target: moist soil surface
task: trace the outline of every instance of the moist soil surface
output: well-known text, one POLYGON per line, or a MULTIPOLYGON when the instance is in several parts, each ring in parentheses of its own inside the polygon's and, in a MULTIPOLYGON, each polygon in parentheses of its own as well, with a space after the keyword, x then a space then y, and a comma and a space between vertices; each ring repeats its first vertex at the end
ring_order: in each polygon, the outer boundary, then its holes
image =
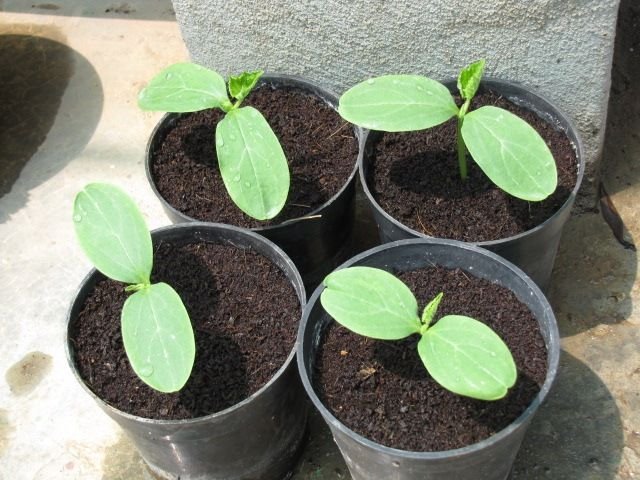
POLYGON ((124 292, 124 284, 108 279, 99 282, 86 300, 71 334, 75 362, 81 376, 91 390, 108 403, 122 411, 147 418, 166 419, 195 418, 220 411, 242 401, 267 383, 284 363, 294 344, 301 311, 297 295, 284 273, 266 258, 252 251, 226 245, 203 243, 176 246, 162 242, 155 250, 152 282, 166 282, 176 290, 184 302, 194 328, 196 347, 195 365, 187 383, 181 391, 169 394, 157 392, 142 382, 131 369, 124 350, 120 329, 120 313, 128 294, 124 292))
POLYGON ((214 140, 216 124, 224 117, 220 110, 212 109, 184 115, 177 120, 151 155, 152 177, 161 196, 177 210, 197 220, 224 223, 250 228, 277 224, 289 219, 297 218, 308 214, 325 203, 342 188, 355 168, 358 152, 358 142, 351 125, 345 122, 330 106, 314 95, 292 87, 274 88, 266 83, 253 91, 243 103, 257 108, 264 116, 280 141, 289 164, 291 183, 287 202, 279 215, 269 221, 261 222, 247 216, 237 208, 228 195, 219 172, 214 140))
POLYGON ((552 195, 540 202, 529 202, 512 197, 496 187, 469 156, 467 181, 460 180, 456 146, 456 118, 439 126, 418 132, 382 133, 373 148, 371 164, 367 176, 368 187, 382 209, 406 226, 429 236, 475 242, 502 239, 528 230, 542 223, 560 209, 576 184, 578 167, 575 151, 565 133, 557 130, 534 113, 516 105, 492 92, 481 92, 473 99, 470 110, 486 105, 501 107, 523 118, 544 138, 555 159, 558 173, 558 187, 552 195))
POLYGON ((332 321, 325 331, 316 355, 314 387, 324 405, 344 424, 354 431, 385 446, 411 451, 443 451, 467 446, 487 438, 506 427, 528 407, 544 383, 547 369, 547 351, 536 320, 526 306, 519 302, 513 293, 503 287, 470 276, 463 271, 436 267, 398 274, 399 278, 405 282, 416 296, 420 310, 440 292, 445 293, 435 319, 451 314, 467 315, 490 325, 509 347, 518 369, 518 379, 504 399, 489 402, 456 395, 439 386, 428 374, 417 353, 418 334, 400 341, 379 341, 357 335, 332 321))

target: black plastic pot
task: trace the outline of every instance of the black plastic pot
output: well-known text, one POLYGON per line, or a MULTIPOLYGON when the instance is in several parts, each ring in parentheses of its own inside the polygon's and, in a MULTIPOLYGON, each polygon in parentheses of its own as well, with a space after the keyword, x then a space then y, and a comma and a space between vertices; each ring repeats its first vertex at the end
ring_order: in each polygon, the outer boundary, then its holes
MULTIPOLYGON (((251 229, 275 243, 291 258, 299 270, 308 291, 312 291, 323 278, 340 263, 348 258, 345 249, 345 241, 353 228, 355 185, 357 166, 354 158, 354 168, 344 186, 327 202, 303 217, 289 220, 277 225, 258 227, 251 229)), ((152 132, 146 151, 145 167, 148 181, 170 219, 175 223, 198 221, 176 209, 163 198, 156 187, 152 174, 152 153, 156 150, 168 131, 182 114, 171 113, 164 116, 152 132)), ((336 95, 300 77, 275 74, 267 74, 260 78, 259 85, 265 84, 275 87, 293 87, 315 95, 336 111, 338 100, 336 95)), ((362 137, 362 130, 357 127, 353 128, 359 143, 362 137)))
MULTIPOLYGON (((188 420, 159 420, 143 418, 123 412, 107 404, 90 390, 79 375, 75 365, 73 344, 69 341, 73 326, 85 299, 98 281, 105 277, 93 269, 82 283, 73 301, 68 314, 66 349, 68 362, 77 380, 103 411, 119 424, 134 443, 151 470, 161 478, 173 479, 282 480, 296 461, 305 434, 308 406, 294 363, 295 349, 291 351, 284 364, 270 381, 254 394, 234 406, 214 414, 188 420)), ((273 243, 252 232, 232 226, 196 222, 188 224, 165 227, 152 232, 153 242, 169 241, 175 244, 201 242, 230 244, 241 249, 250 248, 266 257, 282 269, 294 287, 301 305, 305 304, 306 296, 300 276, 290 259, 273 243)))
POLYGON ((523 414, 506 428, 487 439, 463 448, 439 452, 410 452, 383 446, 352 431, 338 420, 320 401, 313 388, 313 364, 324 328, 333 321, 321 306, 319 299, 324 287, 320 285, 313 294, 304 312, 298 336, 298 366, 304 387, 312 401, 330 427, 334 438, 345 459, 354 480, 504 480, 508 476, 526 430, 534 414, 549 392, 557 372, 560 352, 560 342, 556 321, 552 310, 543 293, 521 270, 497 255, 473 245, 450 240, 432 239, 414 239, 393 242, 370 249, 345 263, 340 268, 357 265, 375 267, 390 271, 407 271, 435 265, 461 269, 476 277, 487 279, 511 290, 521 302, 527 305, 537 320, 548 351, 547 361, 548 373, 541 390, 523 414))
MULTIPOLYGON (((545 292, 548 287, 563 227, 568 219, 584 174, 584 162, 583 145, 576 129, 570 120, 545 98, 511 82, 492 79, 483 79, 480 90, 486 89, 495 91, 515 104, 532 111, 556 128, 565 132, 574 147, 578 163, 576 185, 563 205, 555 214, 541 224, 523 233, 502 239, 472 243, 497 253, 523 269, 545 292)), ((373 148, 380 134, 373 131, 365 131, 358 161, 361 181, 366 196, 375 218, 382 243, 409 238, 430 238, 425 235, 404 225, 384 211, 371 194, 366 181, 373 155, 373 148)), ((452 92, 456 89, 456 81, 444 82, 452 92)))

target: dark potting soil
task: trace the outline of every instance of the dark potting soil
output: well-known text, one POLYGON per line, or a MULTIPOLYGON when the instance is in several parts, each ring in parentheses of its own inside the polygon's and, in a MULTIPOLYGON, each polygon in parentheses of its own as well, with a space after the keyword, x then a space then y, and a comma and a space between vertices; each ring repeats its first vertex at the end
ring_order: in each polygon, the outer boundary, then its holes
POLYGON ((417 353, 418 334, 400 341, 379 341, 359 336, 332 321, 325 331, 317 353, 314 374, 314 387, 324 405, 343 423, 354 431, 383 445, 410 451, 440 451, 458 448, 478 442, 505 428, 529 406, 544 382, 547 369, 547 351, 536 321, 530 311, 509 290, 484 280, 471 277, 463 271, 436 267, 398 274, 415 294, 421 309, 440 292, 444 293, 436 318, 451 314, 466 315, 488 324, 508 344, 517 365, 518 377, 516 384, 502 400, 487 402, 457 395, 440 387, 428 374, 417 353))
POLYGON ((457 159, 455 118, 437 127, 418 132, 384 133, 373 149, 373 159, 367 177, 368 186, 374 198, 385 211, 404 225, 429 236, 475 242, 501 239, 529 230, 552 216, 565 202, 576 184, 578 167, 575 151, 566 135, 533 113, 491 92, 477 94, 472 102, 470 110, 486 105, 498 106, 518 115, 534 127, 545 140, 555 159, 558 173, 558 187, 552 195, 540 202, 528 202, 508 195, 493 184, 472 159, 468 158, 468 177, 465 182, 460 179, 457 159))
POLYGON ((280 141, 289 164, 291 182, 287 203, 278 216, 269 221, 261 222, 249 217, 239 210, 228 196, 217 166, 218 162, 215 150, 215 129, 223 114, 220 110, 207 110, 181 116, 152 155, 152 176, 162 197, 177 210, 193 218, 204 221, 221 222, 248 228, 277 224, 289 219, 301 217, 308 214, 326 202, 342 188, 354 169, 358 153, 358 142, 351 126, 319 98, 296 88, 274 88, 264 84, 252 92, 243 104, 257 108, 264 116, 280 141))
POLYGON ((203 243, 177 246, 162 242, 155 253, 152 282, 166 282, 179 293, 190 316, 196 340, 195 365, 186 386, 179 392, 168 394, 157 392, 142 382, 131 369, 124 350, 120 329, 120 312, 128 294, 124 292, 124 284, 107 279, 100 281, 86 300, 71 335, 75 361, 80 375, 92 391, 108 403, 122 411, 147 418, 166 419, 195 418, 220 411, 242 401, 267 383, 284 363, 294 345, 300 313, 298 297, 284 273, 266 258, 253 251, 226 245, 203 243))

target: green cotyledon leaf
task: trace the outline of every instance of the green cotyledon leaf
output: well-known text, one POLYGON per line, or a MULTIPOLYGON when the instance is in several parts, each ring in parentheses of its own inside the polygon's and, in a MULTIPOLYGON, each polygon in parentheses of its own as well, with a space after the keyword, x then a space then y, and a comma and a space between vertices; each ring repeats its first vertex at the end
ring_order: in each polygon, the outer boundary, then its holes
POLYGON ((557 182, 557 173, 555 161, 545 142, 529 124, 517 116, 501 108, 490 106, 484 106, 466 114, 461 130, 464 142, 473 159, 488 177, 500 188, 511 195, 524 200, 533 201, 543 200, 556 190, 557 182))
POLYGON ((320 297, 323 308, 339 323, 355 333, 376 339, 391 340, 404 338, 412 334, 420 332, 421 324, 418 315, 417 302, 413 294, 405 284, 393 275, 383 270, 369 267, 350 267, 333 272, 324 279, 325 288, 320 297))
POLYGON ((227 93, 225 81, 218 73, 195 64, 189 63, 178 63, 168 67, 155 76, 143 90, 138 94, 138 106, 144 110, 168 112, 193 112, 211 108, 227 108, 231 106, 227 93))
POLYGON ((105 275, 115 280, 131 284, 144 284, 149 282, 153 262, 151 237, 144 218, 131 198, 119 188, 109 184, 93 183, 87 185, 75 198, 73 212, 73 222, 77 238, 81 247, 96 268, 105 275))
POLYGON ((442 318, 424 333, 418 344, 418 352, 429 374, 443 387, 457 394, 483 400, 496 400, 502 398, 515 383, 517 375, 516 365, 508 348, 502 340, 490 327, 472 318, 458 315, 449 315, 442 318))
POLYGON ((340 97, 338 113, 346 120, 362 127, 381 131, 394 132, 420 130, 439 125, 457 114, 458 109, 448 89, 437 81, 419 75, 388 75, 367 80, 356 85, 348 90, 340 97))
POLYGON ((246 214, 259 220, 274 218, 282 209, 287 199, 290 181, 288 164, 280 143, 266 120, 259 111, 252 107, 247 106, 232 110, 218 123, 216 131, 216 149, 220 172, 226 188, 233 202, 246 214))
POLYGON ((180 298, 173 288, 163 282, 143 288, 129 296, 124 305, 121 316, 122 337, 127 356, 134 371, 142 381, 158 391, 168 393, 180 390, 188 380, 193 366, 195 355, 195 341, 191 323, 187 312, 180 298))

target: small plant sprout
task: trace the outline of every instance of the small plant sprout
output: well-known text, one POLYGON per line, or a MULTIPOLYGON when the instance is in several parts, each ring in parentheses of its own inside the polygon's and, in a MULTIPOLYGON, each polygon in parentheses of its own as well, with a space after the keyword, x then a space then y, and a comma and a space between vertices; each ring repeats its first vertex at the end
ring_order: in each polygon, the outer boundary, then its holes
POLYGON ((457 117, 457 148, 459 171, 462 181, 467 178, 467 150, 480 168, 493 183, 508 194, 527 201, 541 201, 555 191, 557 184, 557 174, 555 162, 549 148, 534 128, 517 116, 501 108, 485 105, 473 111, 468 111, 472 100, 478 89, 485 65, 485 60, 479 60, 463 69, 458 78, 457 86, 463 101, 462 107, 458 108, 449 90, 439 82, 422 76, 412 75, 388 75, 370 79, 354 86, 343 94, 339 103, 339 113, 347 121, 369 129, 391 132, 413 131, 427 129, 443 123, 453 117, 457 117))
POLYGON ((420 317, 416 298, 405 284, 393 275, 383 270, 367 267, 352 267, 336 271, 327 276, 324 281, 325 288, 321 295, 321 305, 338 323, 357 334, 380 340, 399 340, 414 334, 422 335, 417 347, 419 356, 431 377, 443 387, 456 394, 483 400, 496 400, 504 397, 516 381, 517 373, 513 358, 507 346, 491 328, 479 321, 463 315, 447 315, 434 322, 439 304, 443 297, 442 292, 429 302, 420 317))
POLYGON ((179 63, 168 67, 155 76, 138 97, 138 105, 142 110, 173 112, 193 112, 217 107, 226 114, 218 124, 215 133, 215 143, 221 177, 232 201, 246 214, 258 220, 266 220, 275 217, 282 209, 287 199, 290 182, 288 163, 278 139, 261 113, 251 106, 240 107, 243 101, 256 85, 263 71, 247 72, 229 78, 228 91, 223 78, 216 72, 191 63, 179 63))
POLYGON ((121 313, 121 331, 125 350, 132 368, 142 381, 156 390, 167 393, 180 390, 188 380, 194 363, 195 351, 194 335, 188 314, 177 292, 165 283, 151 284, 150 279, 153 264, 151 236, 143 217, 130 197, 117 187, 106 184, 93 183, 86 186, 75 198, 73 216, 76 235, 82 249, 97 269, 111 279, 128 284, 125 290, 132 293, 126 300, 121 313))

